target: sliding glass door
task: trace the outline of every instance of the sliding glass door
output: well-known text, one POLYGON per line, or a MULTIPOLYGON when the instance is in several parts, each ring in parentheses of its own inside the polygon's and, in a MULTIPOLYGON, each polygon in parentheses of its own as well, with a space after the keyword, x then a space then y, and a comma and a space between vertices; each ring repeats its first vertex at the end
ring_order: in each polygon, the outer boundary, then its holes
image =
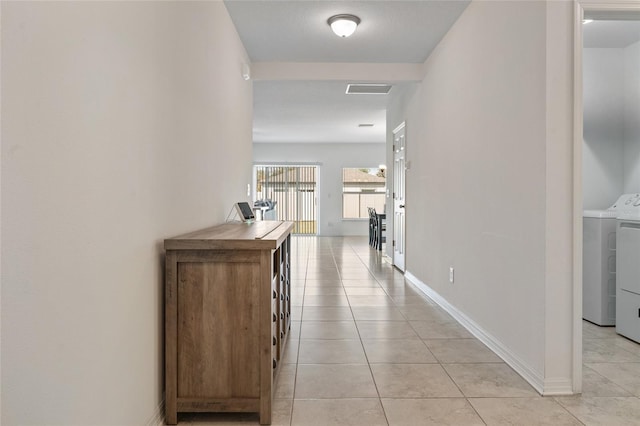
POLYGON ((294 234, 317 235, 317 166, 267 165, 255 165, 254 169, 255 187, 255 197, 257 201, 265 201, 265 204, 273 204, 273 210, 265 212, 265 219, 285 220, 295 222, 294 234))

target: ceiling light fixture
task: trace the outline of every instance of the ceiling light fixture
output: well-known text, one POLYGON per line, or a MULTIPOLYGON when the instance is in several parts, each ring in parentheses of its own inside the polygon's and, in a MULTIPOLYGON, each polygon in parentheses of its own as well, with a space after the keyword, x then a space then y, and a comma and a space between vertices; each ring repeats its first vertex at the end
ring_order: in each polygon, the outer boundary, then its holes
POLYGON ((587 24, 593 22, 593 19, 583 19, 582 23, 585 24, 587 24))
POLYGON ((342 14, 338 15, 331 16, 327 21, 334 33, 340 37, 345 38, 351 36, 355 31, 357 27, 361 22, 360 18, 354 15, 346 14, 342 14))

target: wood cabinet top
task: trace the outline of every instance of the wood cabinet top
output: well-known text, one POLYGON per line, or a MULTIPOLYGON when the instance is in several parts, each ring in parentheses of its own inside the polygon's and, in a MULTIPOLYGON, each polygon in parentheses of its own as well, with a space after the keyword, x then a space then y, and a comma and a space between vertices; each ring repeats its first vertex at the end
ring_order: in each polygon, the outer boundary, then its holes
POLYGON ((251 223, 228 223, 200 230, 165 240, 164 247, 168 250, 199 250, 216 249, 233 250, 259 250, 276 249, 292 231, 294 222, 278 221, 259 221, 251 223))

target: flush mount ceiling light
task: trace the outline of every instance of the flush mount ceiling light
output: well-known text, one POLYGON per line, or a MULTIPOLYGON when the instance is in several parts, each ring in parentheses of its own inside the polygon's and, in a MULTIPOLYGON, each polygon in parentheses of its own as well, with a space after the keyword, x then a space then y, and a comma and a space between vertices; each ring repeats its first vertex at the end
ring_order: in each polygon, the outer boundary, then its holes
POLYGON ((341 14, 330 17, 327 21, 334 33, 340 37, 346 38, 353 34, 360 23, 361 22, 360 18, 354 15, 345 14, 341 14))

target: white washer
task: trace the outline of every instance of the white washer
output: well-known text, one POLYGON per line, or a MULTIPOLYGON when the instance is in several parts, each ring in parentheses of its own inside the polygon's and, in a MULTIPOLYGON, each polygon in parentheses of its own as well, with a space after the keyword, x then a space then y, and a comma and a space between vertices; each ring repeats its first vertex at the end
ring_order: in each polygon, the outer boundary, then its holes
POLYGON ((616 307, 616 332, 636 342, 640 342, 640 194, 636 194, 636 196, 619 214, 617 222, 617 284, 616 307))
POLYGON ((629 206, 638 194, 624 194, 610 207, 606 210, 584 210, 583 215, 583 318, 589 321, 602 326, 612 326, 616 324, 616 236, 617 222, 616 218, 622 210, 629 206))

